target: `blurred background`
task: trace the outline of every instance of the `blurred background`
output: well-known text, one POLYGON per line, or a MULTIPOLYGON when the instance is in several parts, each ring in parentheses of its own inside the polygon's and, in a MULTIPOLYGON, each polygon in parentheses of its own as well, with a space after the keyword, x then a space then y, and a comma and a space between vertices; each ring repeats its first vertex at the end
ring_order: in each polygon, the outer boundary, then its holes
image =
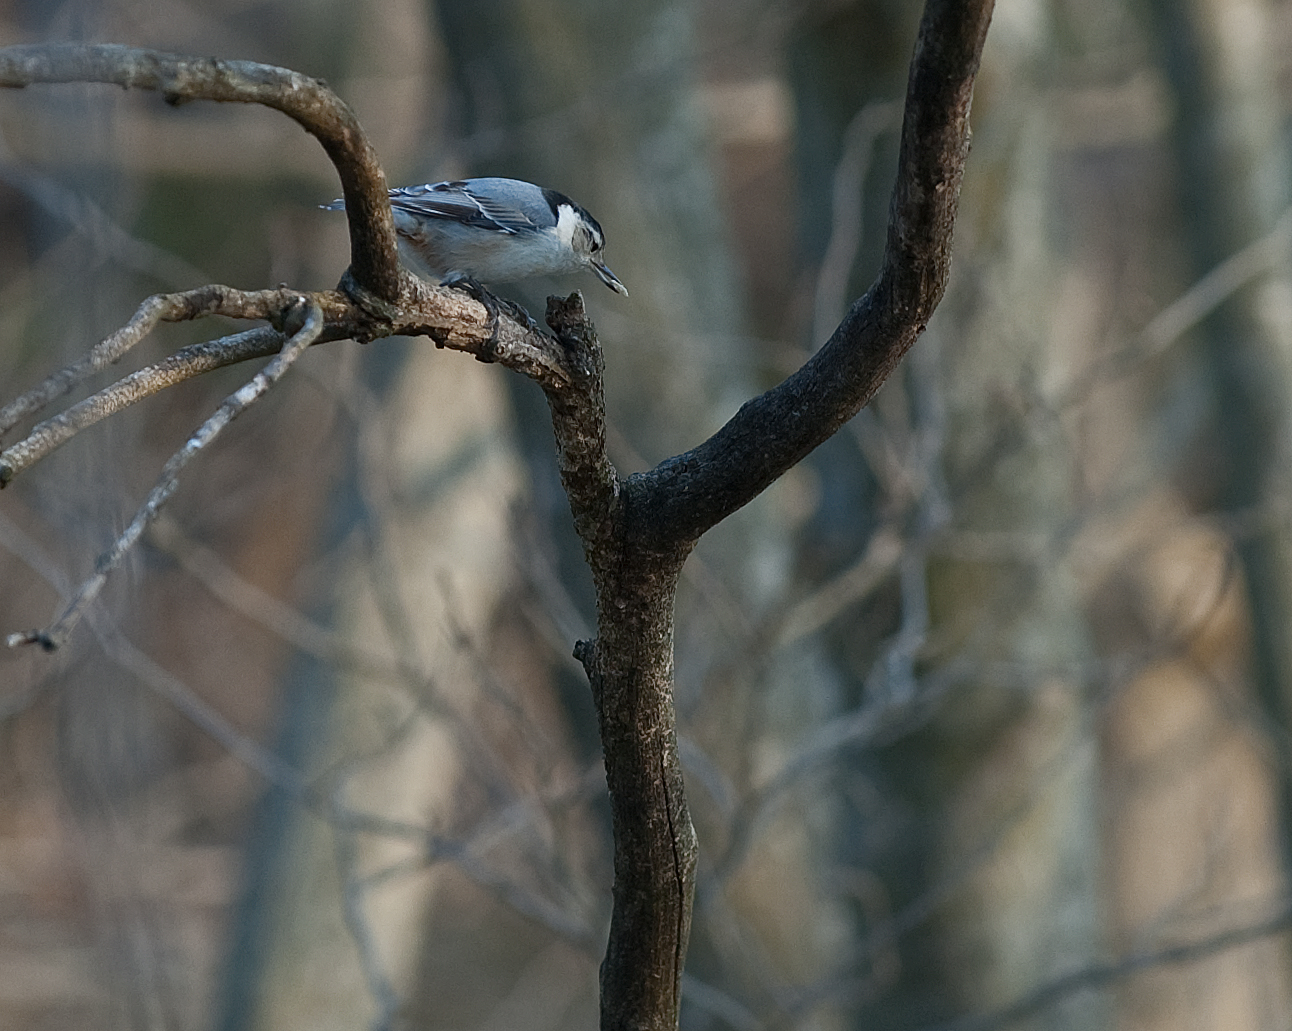
MULTIPOLYGON (((1292 210, 1289 206, 1292 4, 1285 0, 1000 0, 979 79, 950 291, 925 335, 870 407, 763 496, 707 535, 687 566, 677 607, 676 686, 682 754, 702 855, 682 1014, 683 1031, 975 1028, 1269 1030, 1292 1022, 1292 454, 1292 210)), ((608 818, 591 697, 570 649, 594 630, 591 590, 556 472, 545 401, 529 381, 417 340, 322 345, 190 467, 159 525, 64 652, 0 654, 0 1028, 537 1030, 594 1027, 610 896, 608 818)), ((87 39, 270 62, 324 78, 356 109, 395 184, 483 174, 523 177, 566 191, 598 215, 627 300, 585 277, 502 290, 540 315, 545 293, 582 289, 604 341, 612 457, 625 475, 696 444, 818 347, 879 267, 916 0, 203 0, 2 0, 0 42, 87 39)), ((7 401, 124 323, 147 294, 201 285, 332 287, 348 262, 344 220, 316 208, 340 192, 318 144, 278 113, 63 85, 0 94, 0 396, 7 401)), ((0 632, 47 624, 130 517, 173 450, 252 370, 235 367, 180 387, 87 431, 0 493, 0 632)), ((161 329, 122 365, 135 367, 235 325, 214 320, 161 329)))

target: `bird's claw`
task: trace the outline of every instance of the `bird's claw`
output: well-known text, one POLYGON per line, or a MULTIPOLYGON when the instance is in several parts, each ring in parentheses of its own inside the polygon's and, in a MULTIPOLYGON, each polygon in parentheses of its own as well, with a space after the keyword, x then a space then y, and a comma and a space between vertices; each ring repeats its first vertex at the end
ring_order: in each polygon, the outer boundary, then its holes
POLYGON ((444 279, 442 286, 462 290, 485 307, 489 320, 489 336, 477 357, 480 361, 491 362, 496 360, 496 348, 501 314, 505 313, 534 332, 539 332, 539 326, 526 310, 516 302, 493 295, 477 279, 464 275, 456 275, 444 279))
POLYGON ((495 298, 501 309, 506 311, 512 318, 523 325, 531 332, 540 332, 540 327, 527 310, 519 303, 503 298, 495 298))
POLYGON ((486 363, 496 361, 496 348, 499 329, 500 311, 500 300, 493 295, 476 278, 466 275, 454 275, 443 279, 442 286, 463 291, 483 306, 488 314, 489 336, 476 356, 479 361, 486 363))

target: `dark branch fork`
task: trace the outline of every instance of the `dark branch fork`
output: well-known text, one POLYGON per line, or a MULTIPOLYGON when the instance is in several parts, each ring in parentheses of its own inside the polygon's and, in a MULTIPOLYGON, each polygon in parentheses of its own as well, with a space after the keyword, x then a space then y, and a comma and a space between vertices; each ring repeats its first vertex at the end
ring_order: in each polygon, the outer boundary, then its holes
MULTIPOLYGON (((427 285, 399 267, 384 175, 353 113, 321 82, 287 70, 250 63, 188 58, 117 46, 45 45, 0 49, 0 85, 19 87, 45 82, 103 82, 158 91, 172 104, 199 99, 265 104, 286 113, 319 139, 341 176, 351 237, 351 264, 337 292, 239 291, 217 285, 148 299, 130 322, 85 358, 0 410, 0 435, 118 358, 158 323, 218 314, 269 321, 266 327, 188 348, 124 379, 37 427, 0 455, 0 486, 85 426, 170 384, 224 364, 277 355, 254 380, 231 397, 171 461, 148 501, 82 592, 88 597, 174 489, 179 468, 213 433, 268 388, 310 344, 346 338, 367 341, 394 334, 431 337, 439 345, 501 363, 538 381, 549 400, 562 479, 598 592, 598 636, 575 646, 592 686, 600 724, 614 830, 614 901, 609 941, 601 972, 602 1026, 607 1031, 668 1031, 677 1028, 698 850, 684 795, 672 704, 673 601, 681 567, 701 534, 758 494, 858 412, 921 333, 946 288, 953 223, 968 146, 970 96, 991 12, 992 0, 927 0, 912 63, 884 263, 876 283, 851 309, 826 346, 788 380, 747 404, 711 439, 647 472, 621 480, 606 455, 601 350, 578 295, 548 300, 550 336, 503 317, 495 337, 483 305, 452 291, 427 285)), ((10 638, 56 647, 76 620, 76 602, 53 628, 10 638)))

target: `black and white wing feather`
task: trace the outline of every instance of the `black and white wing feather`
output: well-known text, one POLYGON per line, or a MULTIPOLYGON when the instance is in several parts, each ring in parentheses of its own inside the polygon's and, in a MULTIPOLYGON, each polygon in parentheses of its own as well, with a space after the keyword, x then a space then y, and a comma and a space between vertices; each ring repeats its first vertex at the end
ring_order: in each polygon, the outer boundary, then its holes
POLYGON ((459 180, 391 189, 390 196, 392 206, 416 216, 444 219, 466 226, 509 234, 532 232, 547 228, 535 220, 550 212, 546 205, 538 211, 528 211, 520 196, 510 197, 507 190, 495 191, 496 196, 486 196, 472 189, 472 182, 459 180))

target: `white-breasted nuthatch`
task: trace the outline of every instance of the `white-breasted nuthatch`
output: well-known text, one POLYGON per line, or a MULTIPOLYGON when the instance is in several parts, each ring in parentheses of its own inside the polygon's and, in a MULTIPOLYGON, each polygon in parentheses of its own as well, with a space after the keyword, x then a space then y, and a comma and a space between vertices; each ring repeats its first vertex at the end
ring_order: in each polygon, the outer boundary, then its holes
MULTIPOLYGON (((626 296, 628 291, 601 259, 605 241, 601 226, 591 214, 560 192, 515 179, 488 177, 390 189, 390 199, 403 259, 415 271, 451 285, 465 280, 479 283, 512 282, 536 276, 570 273, 590 268, 605 285, 626 296)), ((343 199, 321 206, 327 210, 345 210, 343 199)))

